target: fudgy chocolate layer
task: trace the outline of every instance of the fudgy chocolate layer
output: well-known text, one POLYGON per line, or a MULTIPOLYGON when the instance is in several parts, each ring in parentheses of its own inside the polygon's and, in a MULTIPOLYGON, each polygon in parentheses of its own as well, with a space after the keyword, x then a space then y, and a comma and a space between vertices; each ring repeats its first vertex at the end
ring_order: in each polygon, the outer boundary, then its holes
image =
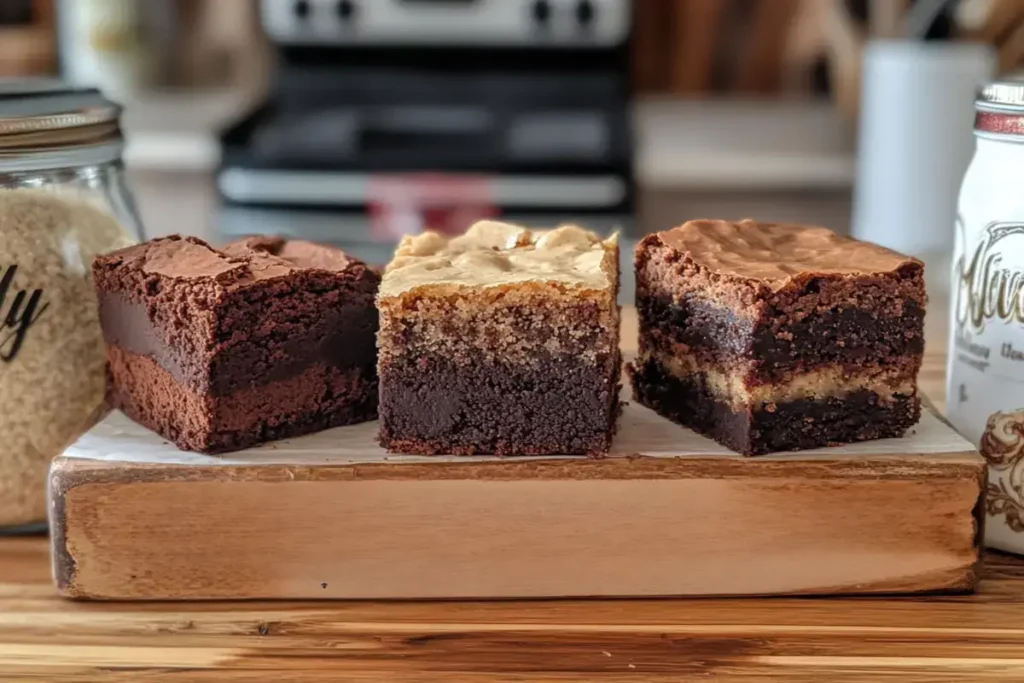
POLYGON ((362 368, 343 370, 323 364, 312 365, 291 378, 221 396, 199 393, 180 383, 151 357, 134 353, 112 345, 108 350, 108 370, 112 381, 108 383, 108 399, 113 407, 121 410, 134 420, 160 434, 184 450, 217 453, 236 450, 267 441, 297 436, 328 428, 371 420, 376 417, 377 385, 375 373, 362 368))
POLYGON ((151 356, 177 380, 197 391, 223 396, 242 389, 266 385, 296 376, 312 366, 320 364, 341 370, 361 369, 366 373, 373 373, 376 358, 375 345, 378 317, 373 301, 373 282, 354 283, 351 289, 296 289, 281 283, 251 287, 232 294, 220 306, 216 341, 206 356, 190 353, 188 346, 172 344, 175 327, 156 326, 145 304, 130 300, 124 292, 99 292, 101 317, 107 343, 140 354, 151 356))
POLYGON ((664 416, 703 434, 736 451, 750 456, 771 452, 806 449, 851 442, 902 436, 921 417, 919 396, 899 396, 884 402, 874 392, 859 390, 842 396, 823 399, 802 399, 774 405, 774 410, 756 409, 752 406, 741 411, 721 400, 696 376, 689 380, 682 380, 667 372, 656 363, 651 361, 629 367, 635 400, 664 416))
POLYGON ((582 362, 576 357, 548 357, 545 362, 527 365, 482 359, 458 364, 439 356, 426 356, 382 365, 380 372, 380 443, 391 451, 418 454, 572 455, 604 453, 609 448, 619 410, 619 358, 616 354, 601 356, 597 364, 582 362))
POLYGON ((642 334, 686 345, 695 350, 706 350, 711 361, 727 363, 739 360, 752 362, 769 377, 773 371, 804 369, 836 364, 852 365, 871 361, 882 362, 923 354, 923 310, 914 300, 905 302, 901 316, 883 317, 865 309, 841 307, 812 314, 797 321, 790 321, 783 313, 769 309, 757 319, 738 315, 732 310, 714 306, 696 297, 676 303, 665 297, 651 296, 642 290, 638 292, 637 304, 642 334))

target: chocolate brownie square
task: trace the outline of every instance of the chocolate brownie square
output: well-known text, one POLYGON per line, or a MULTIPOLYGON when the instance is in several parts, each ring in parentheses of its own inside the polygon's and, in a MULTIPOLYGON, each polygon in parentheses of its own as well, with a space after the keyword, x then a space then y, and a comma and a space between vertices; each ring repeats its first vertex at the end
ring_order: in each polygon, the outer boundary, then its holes
POLYGON ((109 376, 108 399, 111 405, 186 450, 214 453, 237 450, 254 444, 376 418, 377 395, 375 340, 378 322, 374 301, 380 277, 359 261, 332 247, 273 238, 251 238, 216 249, 201 240, 174 236, 130 247, 95 259, 93 270, 99 297, 101 322, 108 347, 109 376))
POLYGON ((383 276, 378 302, 381 317, 378 369, 380 377, 380 441, 388 450, 412 454, 507 455, 585 454, 607 452, 616 425, 620 376, 617 237, 605 240, 574 225, 536 232, 515 225, 486 221, 473 225, 465 235, 450 239, 432 232, 405 238, 383 276))
POLYGON ((840 236, 824 228, 763 223, 701 220, 646 237, 636 249, 637 303, 640 327, 639 354, 630 371, 636 400, 679 423, 692 428, 747 456, 901 435, 920 418, 920 403, 916 380, 923 356, 923 323, 926 301, 922 263, 884 248, 840 236))

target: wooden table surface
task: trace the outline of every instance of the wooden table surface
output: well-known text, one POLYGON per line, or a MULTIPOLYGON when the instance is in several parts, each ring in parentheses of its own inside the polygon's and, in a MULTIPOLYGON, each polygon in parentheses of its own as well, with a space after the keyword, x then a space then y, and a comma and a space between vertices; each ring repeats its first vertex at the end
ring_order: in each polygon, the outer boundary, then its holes
MULTIPOLYGON (((276 681, 401 681, 458 683, 600 681, 760 680, 825 681, 956 681, 1024 680, 1024 561, 1003 554, 988 553, 980 592, 969 596, 839 599, 738 599, 493 602, 80 603, 61 600, 52 588, 46 538, 0 538, 0 681, 276 681)), ((932 319, 922 384, 940 406, 945 362, 942 320, 932 319)), ((627 315, 623 339, 633 340, 635 320, 627 315)))

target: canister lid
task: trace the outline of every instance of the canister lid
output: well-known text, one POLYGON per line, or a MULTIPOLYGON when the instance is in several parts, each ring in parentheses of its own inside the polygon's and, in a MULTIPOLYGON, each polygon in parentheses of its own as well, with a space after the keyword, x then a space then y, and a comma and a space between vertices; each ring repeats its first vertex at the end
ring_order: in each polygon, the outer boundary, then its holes
POLYGON ((1024 112, 1024 81, 1016 81, 1008 80, 990 83, 982 88, 976 100, 976 108, 984 110, 1015 112, 1024 112))
POLYGON ((123 144, 119 123, 121 108, 103 96, 99 90, 72 87, 58 80, 0 79, 0 170, 19 170, 30 167, 52 167, 66 164, 100 163, 116 159, 120 154, 123 144))

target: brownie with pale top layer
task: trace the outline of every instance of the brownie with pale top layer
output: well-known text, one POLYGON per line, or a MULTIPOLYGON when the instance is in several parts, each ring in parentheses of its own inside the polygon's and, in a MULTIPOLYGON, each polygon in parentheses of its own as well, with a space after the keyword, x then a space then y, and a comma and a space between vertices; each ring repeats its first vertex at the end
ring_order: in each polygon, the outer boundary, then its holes
POLYGON ((639 355, 630 369, 636 399, 670 418, 703 433, 744 454, 751 455, 902 435, 920 416, 916 378, 923 356, 923 323, 926 301, 922 262, 884 248, 837 235, 825 228, 740 221, 699 220, 644 238, 636 249, 637 304, 640 324, 639 355))
POLYGON ((377 300, 380 316, 378 371, 380 378, 380 441, 388 450, 411 454, 510 455, 593 454, 608 451, 619 409, 618 390, 620 376, 617 238, 604 239, 573 225, 540 232, 502 222, 484 221, 473 225, 465 234, 451 239, 432 232, 404 238, 384 274, 377 300))
POLYGON ((233 451, 262 442, 376 418, 377 394, 375 339, 378 316, 373 302, 381 278, 361 262, 330 246, 272 238, 249 238, 217 249, 198 239, 174 236, 130 247, 96 259, 92 268, 100 302, 100 317, 108 349, 108 399, 112 406, 186 450, 213 453, 233 451))

